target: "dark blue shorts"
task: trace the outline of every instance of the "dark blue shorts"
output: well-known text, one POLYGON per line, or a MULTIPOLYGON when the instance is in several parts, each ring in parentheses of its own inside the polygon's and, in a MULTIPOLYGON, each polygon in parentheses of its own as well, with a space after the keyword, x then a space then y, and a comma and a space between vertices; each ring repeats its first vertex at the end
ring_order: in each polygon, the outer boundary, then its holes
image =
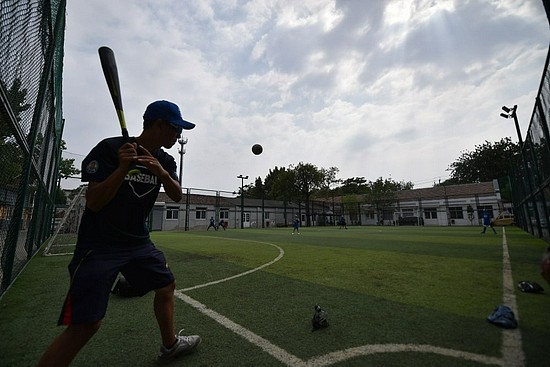
POLYGON ((65 325, 91 323, 102 320, 106 312, 111 289, 120 271, 126 279, 139 293, 143 295, 152 290, 163 288, 173 282, 175 278, 168 266, 163 253, 151 243, 137 247, 114 247, 86 248, 82 246, 78 246, 68 267, 71 278, 71 284, 57 325, 65 325))

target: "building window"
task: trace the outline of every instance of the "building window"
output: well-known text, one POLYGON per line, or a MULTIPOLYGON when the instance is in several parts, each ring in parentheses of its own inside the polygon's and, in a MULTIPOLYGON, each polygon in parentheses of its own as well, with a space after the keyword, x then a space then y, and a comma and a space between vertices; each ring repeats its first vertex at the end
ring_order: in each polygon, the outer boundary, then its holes
POLYGON ((206 209, 206 207, 197 207, 196 210, 196 219, 203 220, 207 219, 206 218, 207 207, 206 209))
POLYGON ((270 213, 268 212, 264 212, 264 219, 269 219, 270 217, 270 213))
POLYGON ((449 207, 450 218, 453 219, 464 219, 464 216, 462 207, 449 207))
MULTIPOLYGON (((414 212, 413 209, 402 209, 402 216, 405 217, 412 217, 414 216, 414 212)), ((386 219, 392 219, 390 218, 383 218, 386 219)))
POLYGON ((424 212, 425 219, 437 219, 437 209, 435 208, 426 208, 425 207, 424 212))
POLYGON ((177 207, 167 207, 166 210, 166 219, 169 220, 177 220, 179 216, 179 208, 177 207))
POLYGON ((229 209, 227 208, 220 208, 219 216, 220 220, 225 219, 229 219, 229 209))

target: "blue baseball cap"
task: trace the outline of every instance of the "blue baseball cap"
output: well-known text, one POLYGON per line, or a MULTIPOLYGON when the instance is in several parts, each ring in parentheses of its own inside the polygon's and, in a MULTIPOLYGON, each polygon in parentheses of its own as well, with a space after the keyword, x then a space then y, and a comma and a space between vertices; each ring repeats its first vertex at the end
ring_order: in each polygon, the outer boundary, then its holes
POLYGON ((183 119, 179 107, 175 104, 165 100, 158 100, 148 105, 144 114, 143 117, 144 120, 154 120, 161 119, 165 121, 174 126, 184 129, 189 130, 194 128, 195 124, 190 122, 183 119))

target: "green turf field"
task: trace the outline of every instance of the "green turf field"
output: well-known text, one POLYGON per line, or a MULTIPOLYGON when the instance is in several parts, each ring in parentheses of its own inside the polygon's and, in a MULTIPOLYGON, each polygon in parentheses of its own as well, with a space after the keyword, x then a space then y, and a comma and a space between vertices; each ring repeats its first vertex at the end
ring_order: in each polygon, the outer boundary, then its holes
MULTIPOLYGON (((517 304, 519 328, 508 332, 485 321, 496 305, 504 303, 506 268, 503 258, 503 233, 480 235, 478 227, 351 227, 347 230, 330 227, 301 228, 301 235, 291 235, 291 228, 198 232, 154 232, 154 241, 164 252, 177 279, 176 328, 204 337, 197 353, 182 358, 172 365, 201 366, 454 366, 516 365, 550 366, 550 287, 539 274, 539 262, 547 244, 516 228, 506 228, 506 243, 510 258, 513 284, 511 298, 517 304), (316 303, 328 311, 330 325, 327 329, 311 332, 311 322, 316 303), (515 284, 521 280, 536 281, 546 289, 542 294, 519 293, 515 284)), ((55 325, 68 284, 67 266, 70 256, 44 257, 37 255, 0 301, 0 366, 33 366, 49 343, 63 329, 55 325)), ((73 366, 153 366, 160 341, 152 309, 153 294, 139 298, 123 298, 112 296, 107 316, 101 329, 75 360, 73 366)))

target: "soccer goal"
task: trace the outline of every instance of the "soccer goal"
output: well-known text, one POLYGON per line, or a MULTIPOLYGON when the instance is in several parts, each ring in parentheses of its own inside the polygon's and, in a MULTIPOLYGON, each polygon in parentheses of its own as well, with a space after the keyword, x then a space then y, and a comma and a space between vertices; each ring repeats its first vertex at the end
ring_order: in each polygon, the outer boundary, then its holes
POLYGON ((73 254, 76 243, 78 228, 80 220, 85 208, 85 185, 79 189, 70 202, 67 208, 56 210, 54 229, 54 232, 48 241, 45 249, 43 253, 44 256, 65 255, 69 255, 73 254))

